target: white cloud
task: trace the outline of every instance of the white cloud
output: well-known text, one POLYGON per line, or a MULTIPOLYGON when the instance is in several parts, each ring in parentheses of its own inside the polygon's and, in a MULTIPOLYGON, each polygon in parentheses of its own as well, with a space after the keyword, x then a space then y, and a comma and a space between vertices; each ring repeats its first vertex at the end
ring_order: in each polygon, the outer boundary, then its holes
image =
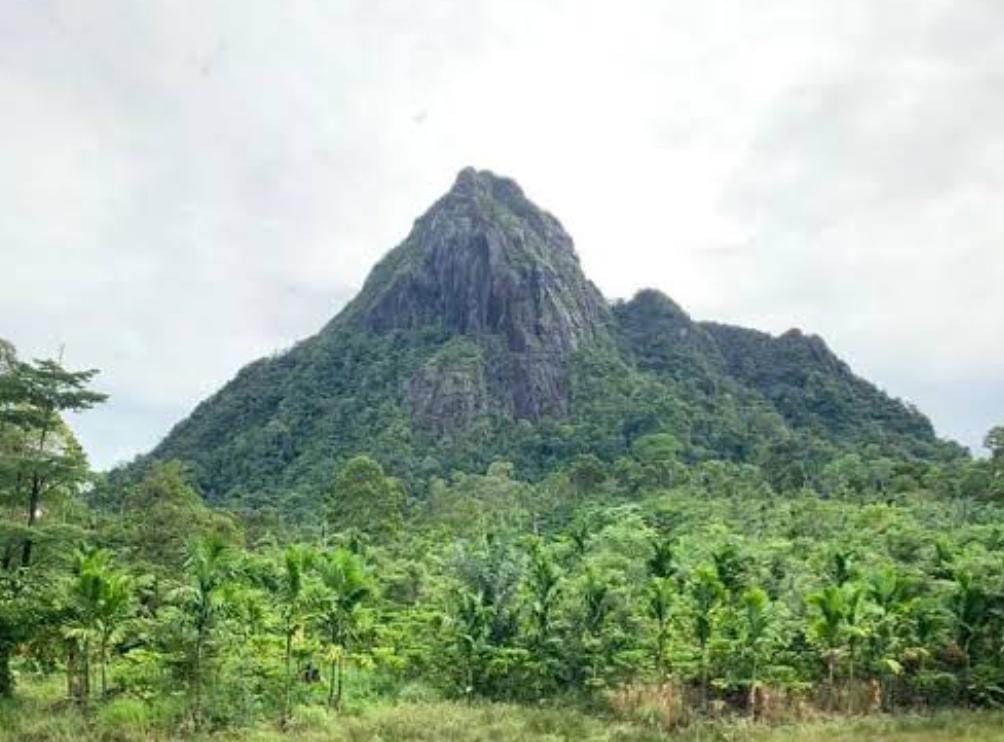
POLYGON ((0 11, 0 158, 0 271, 6 278, 0 301, 1 331, 29 353, 51 353, 63 341, 72 364, 100 367, 112 401, 75 423, 96 462, 104 465, 150 447, 171 424, 247 362, 317 330, 362 283, 367 270, 467 163, 516 176, 533 198, 560 217, 575 237, 587 272, 610 297, 654 283, 698 315, 779 330, 795 325, 820 333, 860 371, 931 412, 940 430, 973 445, 983 430, 1004 418, 1004 249, 1004 135, 1000 134, 1004 12, 996 2, 658 2, 375 2, 336 3, 6 3, 0 11))

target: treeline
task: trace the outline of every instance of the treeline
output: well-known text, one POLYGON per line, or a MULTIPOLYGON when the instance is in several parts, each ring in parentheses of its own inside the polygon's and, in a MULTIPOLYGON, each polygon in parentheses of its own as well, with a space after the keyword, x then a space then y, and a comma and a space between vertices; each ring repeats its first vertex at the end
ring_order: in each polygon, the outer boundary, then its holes
MULTIPOLYGON (((15 694, 17 678, 60 677, 67 697, 88 710, 127 699, 156 711, 165 728, 208 729, 287 721, 311 705, 350 708, 368 703, 444 697, 596 705, 627 713, 655 706, 664 725, 683 723, 694 715, 727 711, 759 717, 795 713, 800 704, 838 713, 1004 703, 1004 429, 987 436, 992 458, 935 463, 887 458, 865 449, 842 454, 813 469, 812 487, 775 487, 776 474, 760 466, 715 460, 687 463, 674 436, 662 433, 638 437, 629 454, 612 461, 586 454, 533 483, 519 480, 511 463, 495 462, 483 473, 428 477, 420 492, 386 473, 376 461, 361 455, 333 467, 325 497, 286 508, 207 508, 179 462, 148 463, 138 482, 109 484, 92 474, 59 414, 101 402, 87 387, 92 375, 68 373, 57 364, 21 363, 8 348, 0 375, 0 424, 3 570, 0 574, 0 694, 15 694)), ((808 468, 793 449, 777 453, 786 466, 808 468)))
MULTIPOLYGON (((823 467, 837 456, 857 453, 869 459, 948 461, 966 458, 959 445, 938 440, 925 417, 852 375, 829 351, 817 353, 817 341, 794 333, 769 343, 739 344, 735 353, 749 362, 743 374, 730 374, 706 328, 691 322, 666 324, 646 316, 622 316, 623 343, 584 346, 569 361, 567 418, 514 421, 504 406, 489 404, 469 419, 453 419, 454 412, 443 412, 441 421, 425 420, 403 392, 419 372, 448 367, 465 388, 492 390, 491 374, 477 363, 491 358, 491 339, 451 335, 441 328, 424 327, 378 335, 335 323, 330 330, 282 354, 252 363, 178 425, 152 453, 154 459, 184 459, 199 490, 214 504, 228 506, 238 499, 266 505, 296 496, 315 503, 329 490, 332 469, 360 452, 369 455, 421 497, 430 478, 449 478, 453 471, 482 472, 497 459, 512 462, 519 477, 536 482, 580 456, 592 455, 609 464, 632 457, 640 438, 671 433, 676 445, 676 461, 687 466, 711 460, 760 466, 776 490, 818 489, 823 467)), ((136 464, 118 471, 122 479, 135 478, 136 464)), ((768 337, 736 329, 736 339, 768 337)), ((473 397, 457 404, 480 406, 473 397)))

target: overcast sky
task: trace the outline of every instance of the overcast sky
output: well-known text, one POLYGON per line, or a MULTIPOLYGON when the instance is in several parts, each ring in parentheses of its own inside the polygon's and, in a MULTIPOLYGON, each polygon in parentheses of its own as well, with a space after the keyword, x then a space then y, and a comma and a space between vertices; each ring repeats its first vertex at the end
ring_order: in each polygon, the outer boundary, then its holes
POLYGON ((413 221, 467 164, 512 176, 573 234, 586 272, 611 299, 655 285, 699 317, 779 332, 793 326, 819 334, 859 373, 930 414, 939 432, 975 448, 990 425, 1004 421, 1004 2, 846 0, 835 2, 554 1, 150 2, 3 0, 0 9, 0 331, 26 356, 55 355, 62 343, 69 366, 102 368, 98 386, 112 395, 108 404, 73 422, 95 465, 105 467, 143 451, 247 362, 313 333, 357 291, 374 261, 403 238, 413 221))

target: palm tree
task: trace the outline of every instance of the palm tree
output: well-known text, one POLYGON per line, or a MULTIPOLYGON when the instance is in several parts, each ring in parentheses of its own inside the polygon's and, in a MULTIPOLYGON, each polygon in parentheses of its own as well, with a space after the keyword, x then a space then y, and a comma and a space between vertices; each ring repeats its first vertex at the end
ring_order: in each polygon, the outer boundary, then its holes
POLYGON ((863 623, 861 610, 863 605, 864 589, 860 585, 849 583, 844 586, 845 602, 844 624, 847 635, 848 653, 848 674, 850 683, 854 684, 857 653, 857 648, 860 640, 867 637, 866 629, 863 623))
MULTIPOLYGON (((557 660, 561 652, 560 643, 555 631, 553 614, 563 590, 562 581, 562 571, 557 564, 551 552, 536 541, 531 542, 529 566, 526 585, 528 608, 530 619, 530 644, 535 655, 538 681, 551 687, 556 678, 557 660)), ((538 692, 544 692, 542 687, 538 687, 538 692)))
POLYGON ((531 552, 528 586, 530 591, 530 611, 538 645, 544 647, 551 632, 552 612, 561 592, 561 572, 552 557, 543 547, 535 543, 531 552))
POLYGON ((700 649, 702 706, 707 706, 708 666, 708 656, 707 647, 712 635, 714 616, 725 595, 725 589, 720 581, 714 568, 703 566, 696 571, 690 586, 690 591, 694 607, 694 634, 700 649))
POLYGON ((650 582, 647 593, 647 605, 648 615, 656 622, 655 663, 656 671, 661 681, 666 669, 665 651, 669 633, 669 625, 674 594, 672 581, 667 577, 653 577, 650 582))
POLYGON ((855 555, 853 551, 845 550, 837 550, 832 555, 832 576, 837 586, 840 587, 854 579, 857 573, 855 565, 855 555))
POLYGON ((207 650, 226 603, 224 589, 232 575, 232 551, 230 545, 218 535, 213 534, 199 540, 193 544, 185 564, 189 577, 189 584, 176 591, 173 595, 194 633, 193 649, 190 659, 193 725, 199 730, 202 723, 203 676, 207 650))
POLYGON ((603 625, 611 608, 609 600, 610 592, 609 584, 599 576, 594 568, 587 568, 585 581, 582 590, 584 613, 584 628, 591 634, 597 636, 601 633, 603 625))
POLYGON ((668 539, 654 539, 651 543, 653 551, 646 564, 649 575, 656 578, 669 578, 674 576, 677 571, 676 556, 674 552, 674 543, 668 539))
POLYGON ((601 670, 606 663, 607 642, 605 641, 604 628, 613 607, 612 601, 613 596, 609 582, 592 567, 587 567, 581 589, 582 611, 580 624, 582 629, 581 636, 583 657, 588 666, 589 683, 598 682, 601 670))
POLYGON ((284 693, 280 725, 284 727, 288 724, 293 676, 292 667, 292 645, 294 636, 304 624, 307 618, 304 585, 306 571, 312 564, 316 555, 310 547, 301 545, 289 545, 283 555, 283 566, 276 592, 276 597, 280 604, 281 624, 284 642, 284 662, 285 674, 284 693))
POLYGON ((954 619, 956 642, 964 655, 963 684, 968 691, 971 675, 972 655, 974 654, 973 645, 978 642, 992 613, 993 597, 967 572, 957 570, 955 574, 956 589, 949 602, 949 609, 954 619))
POLYGON ((90 696, 92 648, 97 641, 95 626, 102 590, 100 573, 106 557, 100 550, 84 549, 76 551, 73 558, 73 580, 68 591, 74 617, 65 632, 68 652, 68 674, 78 676, 68 678, 71 693, 82 703, 86 703, 90 696))
POLYGON ((132 598, 132 582, 128 575, 112 568, 112 553, 105 549, 86 549, 77 551, 74 557, 74 579, 70 589, 70 595, 78 618, 67 633, 67 637, 72 643, 71 653, 79 653, 82 664, 80 694, 82 699, 87 699, 90 690, 91 658, 93 648, 97 649, 100 672, 102 697, 107 694, 107 674, 108 650, 130 610, 132 598))
POLYGON ((465 695, 470 699, 471 694, 475 691, 477 683, 477 663, 485 643, 487 632, 487 624, 483 596, 467 590, 460 592, 456 610, 455 628, 457 641, 464 666, 465 695))
POLYGON ((96 626, 98 637, 98 646, 102 696, 107 695, 107 671, 109 647, 121 637, 119 632, 123 622, 130 613, 132 602, 132 580, 128 575, 118 572, 111 572, 105 576, 103 598, 97 616, 96 626))
POLYGON ((986 591, 966 572, 958 571, 955 575, 956 589, 949 604, 950 609, 955 619, 956 627, 956 641, 968 658, 973 642, 978 636, 988 616, 991 605, 991 601, 986 591))
POLYGON ((845 592, 841 586, 829 585, 807 597, 807 603, 818 611, 818 616, 810 626, 817 640, 826 650, 824 654, 828 671, 828 682, 832 692, 835 682, 835 673, 839 649, 844 637, 843 631, 846 612, 846 603, 845 592))
POLYGON ((357 636, 361 607, 372 591, 370 578, 360 557, 347 549, 340 547, 322 556, 316 563, 315 568, 321 583, 316 616, 327 644, 330 661, 330 674, 328 698, 328 705, 337 709, 341 707, 343 691, 344 660, 357 636))
MULTIPOLYGON (((266 635, 268 621, 271 617, 269 610, 270 597, 255 585, 233 581, 226 586, 224 600, 228 607, 228 615, 232 617, 235 637, 236 660, 238 667, 247 667, 257 653, 259 646, 256 641, 266 635)), ((234 714, 244 726, 252 725, 257 709, 257 695, 256 680, 251 673, 240 672, 234 680, 234 697, 240 700, 231 706, 234 714)))
POLYGON ((749 697, 749 707, 751 715, 755 714, 756 708, 754 701, 759 680, 759 662, 770 639, 769 634, 771 619, 769 598, 764 590, 758 587, 753 587, 745 590, 740 599, 743 613, 742 639, 744 650, 750 660, 749 697))
POLYGON ((902 648, 902 643, 907 616, 912 614, 915 602, 913 586, 904 574, 892 568, 886 568, 870 575, 866 590, 877 617, 870 636, 871 659, 884 687, 883 697, 889 705, 893 701, 888 677, 899 675, 903 670, 897 655, 902 648))

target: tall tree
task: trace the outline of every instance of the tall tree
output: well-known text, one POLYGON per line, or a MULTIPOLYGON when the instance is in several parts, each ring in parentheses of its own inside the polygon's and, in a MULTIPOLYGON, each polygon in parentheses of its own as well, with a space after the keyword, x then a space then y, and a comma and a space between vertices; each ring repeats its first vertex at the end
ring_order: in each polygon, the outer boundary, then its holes
POLYGON ((999 425, 991 429, 984 438, 984 446, 990 451, 992 459, 995 463, 1004 464, 1004 425, 999 425))
POLYGON ((402 524, 405 496, 402 483, 386 476, 378 463, 367 456, 356 456, 348 461, 341 470, 335 481, 329 504, 328 518, 333 530, 343 530, 356 529, 372 535, 388 538, 398 532, 402 524))
POLYGON ((990 470, 990 494, 999 498, 1004 496, 1004 425, 993 427, 986 435, 983 445, 992 453, 989 464, 990 470))
POLYGON ((714 618, 725 595, 726 591, 714 568, 702 565, 696 572, 689 586, 693 605, 693 621, 694 637, 698 644, 700 655, 700 675, 702 699, 702 705, 707 705, 708 671, 708 646, 714 627, 714 618))
MULTIPOLYGON (((62 421, 61 414, 68 411, 82 412, 105 400, 107 396, 87 388, 98 370, 68 371, 56 360, 19 361, 8 344, 5 344, 0 365, 0 431, 6 444, 0 452, 0 480, 9 498, 21 500, 26 528, 21 538, 20 566, 30 566, 35 541, 33 530, 42 512, 43 499, 55 489, 76 487, 88 474, 85 458, 62 421)), ((9 542, 6 546, 3 559, 5 569, 13 565, 15 545, 9 542)))
POLYGON ((334 708, 340 708, 342 703, 344 666, 346 657, 356 640, 360 621, 360 610, 372 591, 371 581, 361 557, 342 547, 322 555, 315 565, 321 584, 317 599, 316 619, 320 626, 324 640, 327 645, 330 668, 328 696, 328 705, 334 708))
POLYGON ((177 591, 175 597, 183 621, 190 634, 189 652, 187 660, 192 707, 192 720, 196 730, 201 729, 203 722, 203 706, 204 678, 207 659, 212 649, 212 641, 223 616, 226 605, 225 588, 233 576, 233 553, 229 544, 218 535, 210 535, 194 543, 185 564, 188 575, 188 584, 177 591))
POLYGON ((749 697, 748 705, 751 716, 757 713, 756 699, 762 663, 769 654, 771 636, 770 631, 772 618, 770 601, 765 591, 759 587, 755 586, 744 591, 740 599, 742 610, 741 646, 749 664, 749 697))
POLYGON ((293 638, 305 624, 308 614, 305 585, 308 570, 313 563, 316 555, 312 548, 308 546, 295 544, 287 547, 282 556, 282 568, 274 594, 279 605, 280 623, 284 644, 284 684, 280 726, 285 727, 288 723, 291 705, 291 693, 293 680, 292 657, 293 638))
POLYGON ((110 509, 115 509, 122 517, 113 521, 113 528, 109 529, 109 536, 146 569, 172 576, 176 573, 177 566, 185 560, 192 542, 214 533, 228 541, 239 542, 240 535, 230 515, 210 509, 190 483, 190 474, 180 461, 152 461, 141 479, 115 492, 115 502, 108 503, 110 509))
POLYGON ((669 630, 673 601, 675 593, 673 583, 669 578, 661 577, 651 577, 647 593, 647 611, 649 616, 655 623, 655 629, 654 662, 656 672, 660 680, 665 676, 666 667, 666 645, 669 638, 669 630))
POLYGON ((86 701, 91 687, 91 657, 96 652, 99 665, 102 697, 107 694, 107 667, 110 647, 129 613, 132 595, 131 581, 128 575, 112 566, 112 553, 104 549, 78 550, 74 557, 74 577, 69 590, 75 617, 66 634, 73 644, 72 655, 78 660, 80 700, 86 701))
POLYGON ((646 567, 650 578, 647 593, 647 613, 655 622, 655 669, 660 678, 666 673, 666 646, 669 636, 669 626, 675 590, 673 580, 678 571, 677 559, 672 540, 667 538, 652 540, 652 554, 646 562, 646 567))

